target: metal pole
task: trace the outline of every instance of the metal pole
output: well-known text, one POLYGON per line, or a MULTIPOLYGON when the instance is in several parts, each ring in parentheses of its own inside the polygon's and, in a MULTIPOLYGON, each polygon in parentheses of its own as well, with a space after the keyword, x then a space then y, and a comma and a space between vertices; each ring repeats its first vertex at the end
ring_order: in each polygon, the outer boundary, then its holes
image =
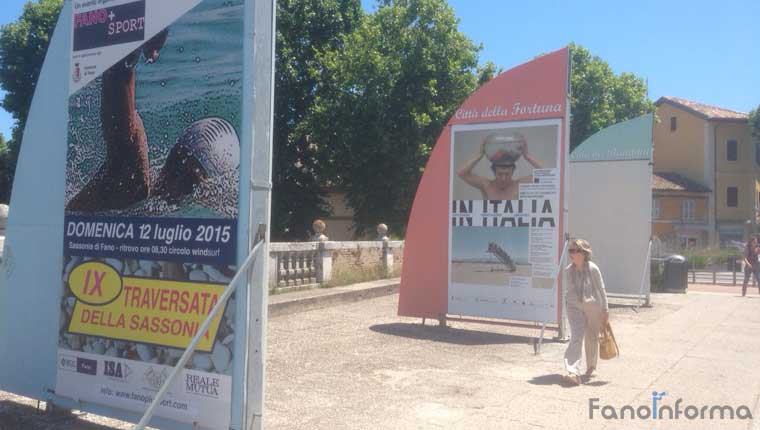
POLYGON ((208 329, 214 317, 224 306, 226 302, 234 291, 242 275, 247 272, 263 242, 263 241, 256 244, 221 296, 219 300, 197 332, 194 337, 157 394, 149 406, 142 418, 132 430, 143 430, 152 418, 157 407, 163 399, 176 378, 184 367, 200 341, 208 329))
POLYGON ((239 400, 233 402, 233 408, 239 407, 242 414, 240 430, 259 430, 263 428, 264 401, 267 322, 267 308, 269 277, 268 263, 269 231, 271 220, 272 154, 275 61, 276 5, 274 0, 245 0, 246 22, 245 28, 246 72, 248 84, 244 101, 244 111, 252 118, 247 129, 252 147, 249 161, 252 184, 258 183, 264 185, 260 188, 252 187, 249 205, 249 227, 251 234, 258 229, 258 237, 266 237, 266 242, 260 253, 268 258, 259 259, 251 268, 249 277, 251 286, 248 291, 246 307, 246 321, 244 369, 240 376, 242 388, 239 400))
MULTIPOLYGON (((559 316, 558 327, 558 338, 561 340, 565 338, 565 326, 564 322, 565 316, 565 300, 566 288, 562 288, 562 296, 558 304, 561 311, 559 316)), ((559 288, 559 278, 562 274, 563 263, 565 260, 570 240, 566 239, 563 246, 563 250, 560 256, 556 272, 553 277, 556 281, 556 287, 552 294, 553 298, 557 293, 556 288, 559 288)), ((544 320, 543 324, 545 324, 544 320)))
POLYGON ((545 322, 542 322, 541 325, 540 333, 538 341, 537 348, 535 352, 536 355, 540 354, 541 350, 542 343, 543 341, 546 324, 545 322))
MULTIPOLYGON (((640 286, 639 297, 637 308, 641 307, 641 304, 645 282, 650 262, 652 242, 650 239, 649 243, 645 261, 644 269, 640 286)), ((651 289, 651 284, 650 289, 646 296, 646 302, 648 305, 651 289)))

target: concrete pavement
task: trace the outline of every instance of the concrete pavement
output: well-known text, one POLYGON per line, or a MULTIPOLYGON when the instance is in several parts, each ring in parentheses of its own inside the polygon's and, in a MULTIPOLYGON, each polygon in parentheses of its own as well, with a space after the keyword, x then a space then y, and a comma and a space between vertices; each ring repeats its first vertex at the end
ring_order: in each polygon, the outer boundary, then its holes
POLYGON ((564 343, 545 342, 542 355, 534 356, 531 337, 538 331, 456 323, 447 329, 396 316, 397 295, 270 319, 265 425, 267 429, 531 429, 760 429, 760 417, 753 420, 641 420, 605 420, 598 414, 589 420, 589 398, 598 398, 601 406, 652 406, 652 391, 668 392, 659 405, 672 405, 681 397, 683 406, 745 405, 755 417, 760 415, 760 340, 760 300, 728 294, 690 291, 688 295, 653 294, 654 308, 614 307, 611 317, 622 352, 618 359, 600 362, 598 376, 581 387, 568 387, 561 382, 564 343))
POLYGON ((325 288, 318 288, 272 295, 269 296, 268 305, 269 316, 272 317, 302 312, 310 310, 316 310, 344 303, 354 302, 371 298, 384 296, 399 292, 400 278, 391 278, 337 287, 325 288))

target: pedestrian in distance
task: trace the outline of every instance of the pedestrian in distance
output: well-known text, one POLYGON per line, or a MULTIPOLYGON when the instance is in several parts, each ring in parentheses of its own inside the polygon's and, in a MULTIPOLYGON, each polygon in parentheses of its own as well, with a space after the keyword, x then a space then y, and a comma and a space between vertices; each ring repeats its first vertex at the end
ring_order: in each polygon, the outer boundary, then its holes
POLYGON ((582 351, 585 345, 586 363, 585 377, 590 378, 596 369, 599 355, 599 335, 602 328, 609 320, 609 313, 607 296, 601 272, 598 266, 591 261, 592 251, 590 244, 586 241, 581 239, 572 239, 568 246, 569 257, 572 262, 565 270, 567 281, 567 315, 570 327, 570 341, 566 350, 564 358, 565 367, 568 373, 566 379, 577 386, 582 383, 580 367, 582 359, 582 351))
POLYGON ((758 248, 758 241, 756 237, 751 237, 746 245, 743 257, 744 265, 744 278, 742 286, 742 297, 746 297, 748 282, 753 275, 757 283, 759 292, 760 292, 760 278, 758 275, 758 269, 760 269, 760 265, 758 265, 758 257, 760 248, 758 248))

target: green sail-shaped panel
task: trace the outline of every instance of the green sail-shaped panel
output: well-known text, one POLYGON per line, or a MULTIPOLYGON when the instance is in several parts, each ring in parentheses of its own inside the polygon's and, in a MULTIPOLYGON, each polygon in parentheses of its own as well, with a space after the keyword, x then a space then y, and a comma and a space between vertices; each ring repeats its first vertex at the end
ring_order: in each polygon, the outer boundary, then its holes
POLYGON ((652 156, 652 135, 654 114, 646 114, 636 118, 616 124, 601 130, 582 142, 570 155, 570 162, 601 161, 642 160, 650 160, 652 156))

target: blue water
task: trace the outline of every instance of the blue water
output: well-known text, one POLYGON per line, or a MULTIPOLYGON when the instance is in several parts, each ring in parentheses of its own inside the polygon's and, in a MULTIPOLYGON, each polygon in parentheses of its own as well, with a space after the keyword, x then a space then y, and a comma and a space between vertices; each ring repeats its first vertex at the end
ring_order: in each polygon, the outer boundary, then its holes
MULTIPOLYGON (((211 116, 224 118, 233 125, 240 137, 241 125, 243 59, 243 0, 205 0, 170 26, 168 38, 156 63, 146 65, 143 58, 137 67, 136 104, 146 130, 148 140, 150 164, 154 174, 162 167, 170 150, 183 130, 194 121, 211 116)), ((104 161, 104 147, 99 116, 101 83, 98 78, 70 98, 69 148, 67 160, 67 200, 72 197, 83 187, 104 161)), ((238 175, 234 174, 206 185, 205 189, 177 204, 169 204, 151 199, 119 214, 235 218, 237 213, 238 175)))

